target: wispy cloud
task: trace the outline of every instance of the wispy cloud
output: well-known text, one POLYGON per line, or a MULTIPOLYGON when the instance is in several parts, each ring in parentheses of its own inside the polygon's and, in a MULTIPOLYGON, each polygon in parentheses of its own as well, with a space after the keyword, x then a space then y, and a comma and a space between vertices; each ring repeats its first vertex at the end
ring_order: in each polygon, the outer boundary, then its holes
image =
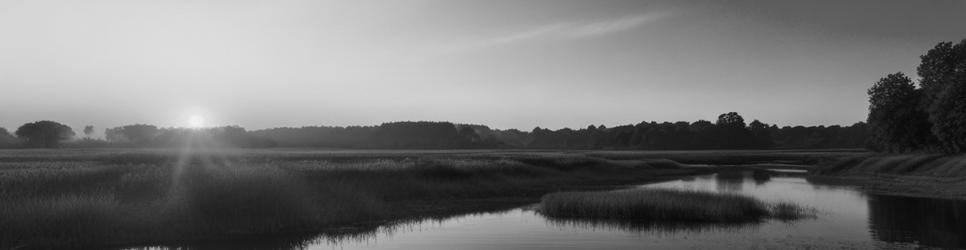
POLYGON ((480 40, 457 46, 450 48, 449 51, 460 51, 478 49, 498 46, 531 40, 544 39, 576 39, 597 37, 619 32, 633 29, 652 22, 668 17, 670 13, 664 12, 653 12, 643 14, 600 20, 577 22, 565 22, 555 23, 538 26, 516 31, 508 34, 480 40))
POLYGON ((650 22, 663 18, 668 15, 665 13, 651 13, 653 14, 631 16, 617 19, 582 24, 580 25, 576 25, 564 31, 568 34, 575 37, 585 37, 598 36, 621 31, 632 29, 650 22))

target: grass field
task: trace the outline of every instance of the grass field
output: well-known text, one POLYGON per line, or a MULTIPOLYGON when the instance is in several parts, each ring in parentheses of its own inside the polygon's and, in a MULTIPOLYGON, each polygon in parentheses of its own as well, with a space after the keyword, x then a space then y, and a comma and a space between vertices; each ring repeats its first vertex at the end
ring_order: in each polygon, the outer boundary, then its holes
POLYGON ((805 163, 849 153, 816 151, 805 152, 777 151, 745 153, 724 153, 712 151, 648 153, 613 151, 498 151, 476 150, 443 151, 313 150, 289 149, 258 150, 178 149, 80 149, 76 150, 0 150, 0 233, 0 248, 28 247, 45 248, 121 245, 204 240, 255 235, 298 234, 344 228, 363 228, 415 218, 522 205, 538 201, 540 196, 550 192, 596 188, 613 188, 617 185, 641 183, 712 171, 710 165, 739 163, 738 157, 750 165, 774 162, 785 164, 805 163))

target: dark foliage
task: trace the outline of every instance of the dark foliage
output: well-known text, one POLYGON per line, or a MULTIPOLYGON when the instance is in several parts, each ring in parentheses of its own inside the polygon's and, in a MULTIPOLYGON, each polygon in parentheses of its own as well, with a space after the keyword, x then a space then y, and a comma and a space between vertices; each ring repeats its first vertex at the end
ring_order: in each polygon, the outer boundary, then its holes
POLYGON ((172 147, 185 146, 194 143, 202 142, 216 145, 206 145, 209 146, 248 147, 274 147, 275 143, 273 141, 258 137, 250 133, 243 128, 236 126, 230 126, 200 129, 172 128, 161 128, 151 125, 136 124, 106 129, 105 133, 107 141, 113 145, 117 146, 138 147, 172 147))
POLYGON ((94 127, 91 125, 87 125, 86 127, 85 125, 83 132, 87 138, 89 138, 93 135, 94 131, 94 127))
POLYGON ((893 152, 916 151, 931 151, 935 149, 948 153, 960 153, 966 151, 966 39, 956 44, 949 42, 941 42, 921 57, 921 63, 917 69, 920 80, 920 88, 916 89, 911 80, 901 73, 891 74, 877 82, 869 91, 870 103, 869 125, 875 139, 874 149, 893 152))
MULTIPOLYGON (((151 125, 137 124, 105 129, 106 140, 87 138, 70 142, 68 147, 179 147, 201 142, 216 146, 239 147, 316 147, 370 149, 463 149, 486 148, 565 149, 630 149, 663 150, 712 149, 827 148, 855 148, 865 146, 867 134, 865 123, 858 123, 851 126, 784 127, 780 128, 756 120, 746 125, 743 117, 734 112, 721 115, 716 123, 700 120, 692 123, 684 122, 669 123, 645 122, 608 128, 603 125, 574 130, 569 128, 553 130, 538 127, 529 132, 514 129, 504 130, 492 129, 484 125, 456 124, 445 122, 394 122, 373 126, 277 128, 252 131, 236 126, 230 126, 198 129, 176 128, 161 128, 151 125)), ((18 130, 18 136, 29 143, 23 145, 38 147, 55 147, 59 141, 71 138, 73 133, 68 126, 60 127, 65 134, 55 140, 40 136, 45 134, 30 129, 39 128, 37 124, 26 124, 23 133, 37 133, 32 141, 18 130)), ((16 139, 0 133, 0 147, 11 147, 15 145, 16 139)), ((55 121, 39 125, 52 131, 55 121)))
POLYGON ((735 112, 722 115, 717 124, 706 121, 669 123, 645 122, 634 125, 626 125, 610 128, 592 125, 578 130, 568 128, 553 130, 538 127, 529 132, 514 130, 496 130, 483 125, 461 125, 444 122, 398 122, 366 127, 319 127, 281 128, 253 131, 253 135, 277 142, 279 146, 296 147, 375 148, 522 148, 549 149, 653 149, 658 150, 681 149, 754 149, 777 148, 849 148, 864 147, 866 140, 865 123, 860 123, 850 126, 786 127, 780 128, 756 120, 749 125, 745 125, 744 119, 735 112))
POLYGON ((932 131, 940 143, 940 147, 947 152, 963 152, 966 148, 966 39, 956 44, 945 42, 939 44, 921 57, 922 61, 918 69, 924 94, 923 105, 928 113, 929 120, 932 124, 932 131))
POLYGON ((934 138, 930 132, 930 125, 927 120, 927 114, 918 107, 921 99, 921 91, 917 90, 911 80, 902 73, 895 73, 881 79, 868 90, 870 106, 869 110, 868 123, 873 135, 875 145, 882 150, 892 152, 903 152, 926 147, 934 142, 934 138))
POLYGON ((158 135, 160 131, 157 126, 140 124, 136 124, 134 125, 129 125, 113 128, 106 129, 105 132, 106 139, 110 142, 123 144, 138 145, 144 146, 152 142, 158 135))
POLYGON ((373 126, 324 127, 278 128, 254 131, 250 134, 277 142, 279 146, 296 147, 324 147, 347 148, 428 148, 433 149, 456 148, 498 148, 503 146, 496 138, 496 132, 483 125, 457 125, 447 122, 394 122, 373 126))
POLYGON ((58 146, 60 142, 71 138, 75 135, 72 129, 68 126, 52 121, 37 121, 39 122, 28 123, 19 127, 15 133, 18 137, 25 141, 25 145, 29 147, 40 147, 53 148, 58 146))

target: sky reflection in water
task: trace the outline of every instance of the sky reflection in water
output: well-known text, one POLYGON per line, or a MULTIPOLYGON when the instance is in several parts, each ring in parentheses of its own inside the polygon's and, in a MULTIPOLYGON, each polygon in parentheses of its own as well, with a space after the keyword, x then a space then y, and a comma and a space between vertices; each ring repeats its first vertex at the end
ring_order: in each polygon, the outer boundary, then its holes
POLYGON ((966 248, 966 201, 873 195, 845 186, 826 185, 810 182, 800 174, 735 171, 640 186, 639 188, 670 188, 735 193, 753 196, 768 202, 787 201, 818 209, 818 218, 789 222, 768 220, 761 223, 734 225, 720 225, 644 224, 624 221, 562 220, 547 219, 527 207, 506 211, 457 216, 443 219, 426 220, 381 227, 346 235, 296 236, 274 239, 260 239, 247 242, 221 243, 187 246, 193 249, 238 249, 248 246, 264 249, 547 249, 640 249, 644 248, 677 249, 763 248, 776 249, 815 247, 824 248, 912 248, 924 246, 947 248, 966 248))

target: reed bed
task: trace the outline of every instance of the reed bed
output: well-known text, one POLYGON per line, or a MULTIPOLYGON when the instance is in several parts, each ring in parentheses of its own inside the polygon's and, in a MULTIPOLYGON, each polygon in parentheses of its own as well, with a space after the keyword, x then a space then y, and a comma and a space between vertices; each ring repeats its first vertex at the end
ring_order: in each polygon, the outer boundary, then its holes
POLYGON ((473 200, 523 198, 532 200, 548 192, 575 185, 630 183, 695 173, 697 170, 652 167, 645 165, 614 164, 606 160, 577 154, 479 153, 468 154, 406 153, 336 155, 264 151, 250 152, 185 152, 166 150, 162 151, 83 152, 31 151, 20 154, 0 151, 0 249, 17 248, 65 248, 119 246, 141 243, 191 241, 260 235, 301 233, 362 224, 369 225, 440 213, 448 203, 473 200))
POLYGON ((791 220, 812 216, 812 209, 785 202, 769 204, 754 198, 737 194, 684 190, 660 189, 636 189, 604 192, 566 192, 549 194, 542 197, 540 212, 552 218, 573 218, 638 221, 645 222, 702 223, 740 223, 757 222, 769 218, 784 220, 791 220))

